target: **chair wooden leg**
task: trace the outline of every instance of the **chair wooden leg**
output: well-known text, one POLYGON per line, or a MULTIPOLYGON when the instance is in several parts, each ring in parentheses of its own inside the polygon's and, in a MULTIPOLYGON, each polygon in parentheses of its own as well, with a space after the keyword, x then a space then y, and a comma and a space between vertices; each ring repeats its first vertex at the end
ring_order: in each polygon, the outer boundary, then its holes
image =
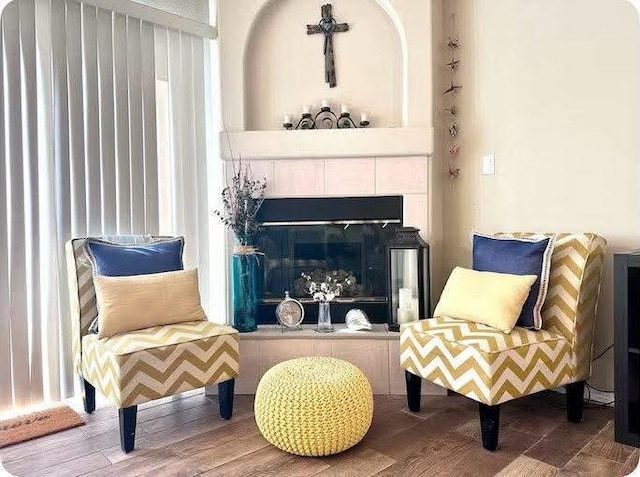
POLYGON ((585 382, 581 381, 565 385, 566 392, 567 414, 568 421, 576 423, 582 422, 583 418, 584 402, 584 394, 585 382))
POLYGON ((223 419, 227 420, 231 419, 233 410, 234 392, 235 379, 230 380, 218 383, 218 394, 220 411, 220 415, 223 419))
POLYGON ((483 447, 490 451, 496 450, 498 446, 499 432, 499 427, 500 405, 491 406, 479 402, 479 409, 483 447))
POLYGON ((405 371, 407 402, 409 410, 413 412, 420 412, 421 404, 421 390, 422 378, 408 371, 405 371))
POLYGON ((128 453, 134 449, 135 441, 135 436, 137 416, 137 406, 133 406, 119 409, 120 440, 121 444, 121 448, 123 452, 128 453))
POLYGON ((86 413, 91 414, 95 409, 95 387, 92 385, 81 376, 79 376, 81 386, 83 403, 84 409, 86 413))

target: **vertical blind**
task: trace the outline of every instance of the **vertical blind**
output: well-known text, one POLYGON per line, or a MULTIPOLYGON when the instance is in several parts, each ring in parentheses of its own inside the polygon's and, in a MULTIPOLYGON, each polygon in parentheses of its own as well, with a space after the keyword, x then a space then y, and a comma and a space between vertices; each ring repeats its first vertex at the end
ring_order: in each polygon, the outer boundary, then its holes
POLYGON ((200 267, 203 301, 207 306, 210 255, 208 187, 212 171, 208 169, 206 131, 210 115, 205 108, 205 74, 208 45, 200 38, 86 4, 76 0, 16 0, 6 7, 1 18, 0 105, 0 411, 71 396, 74 391, 64 243, 73 237, 126 234, 177 234, 186 236, 185 263, 200 267))

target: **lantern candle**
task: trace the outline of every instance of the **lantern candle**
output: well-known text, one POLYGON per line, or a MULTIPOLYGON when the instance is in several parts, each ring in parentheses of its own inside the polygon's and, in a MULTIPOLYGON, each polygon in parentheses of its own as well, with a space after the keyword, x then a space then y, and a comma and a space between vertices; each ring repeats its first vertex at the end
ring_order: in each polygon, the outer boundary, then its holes
POLYGON ((389 274, 389 280, 388 284, 390 292, 389 301, 389 331, 396 332, 400 330, 400 325, 424 318, 430 313, 431 308, 429 300, 429 245, 419 236, 419 229, 412 227, 401 227, 395 230, 395 235, 389 242, 387 246, 389 274))

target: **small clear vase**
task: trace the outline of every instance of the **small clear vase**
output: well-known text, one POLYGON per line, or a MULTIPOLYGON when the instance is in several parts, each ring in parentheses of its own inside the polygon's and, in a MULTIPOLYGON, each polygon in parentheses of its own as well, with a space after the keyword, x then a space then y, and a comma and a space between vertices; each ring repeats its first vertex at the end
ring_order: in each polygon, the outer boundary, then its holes
POLYGON ((322 333, 328 333, 336 331, 331 322, 330 302, 319 302, 318 322, 316 331, 322 333))

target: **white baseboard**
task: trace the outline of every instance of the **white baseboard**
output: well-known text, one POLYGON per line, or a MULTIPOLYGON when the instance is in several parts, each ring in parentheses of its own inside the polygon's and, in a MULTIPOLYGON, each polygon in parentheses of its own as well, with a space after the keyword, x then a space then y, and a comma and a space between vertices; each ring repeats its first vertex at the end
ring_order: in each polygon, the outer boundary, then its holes
MULTIPOLYGON (((598 391, 592 388, 588 390, 585 386, 585 399, 590 396, 591 401, 598 404, 606 404, 612 407, 614 406, 614 392, 604 392, 598 391)), ((561 394, 565 394, 565 387, 560 387, 552 390, 561 394)))
MULTIPOLYGON (((601 404, 607 404, 613 407, 614 403, 612 402, 615 399, 614 394, 615 393, 598 391, 594 389, 590 389, 591 401, 601 404)), ((588 391, 586 391, 584 395, 588 396, 588 391)))

